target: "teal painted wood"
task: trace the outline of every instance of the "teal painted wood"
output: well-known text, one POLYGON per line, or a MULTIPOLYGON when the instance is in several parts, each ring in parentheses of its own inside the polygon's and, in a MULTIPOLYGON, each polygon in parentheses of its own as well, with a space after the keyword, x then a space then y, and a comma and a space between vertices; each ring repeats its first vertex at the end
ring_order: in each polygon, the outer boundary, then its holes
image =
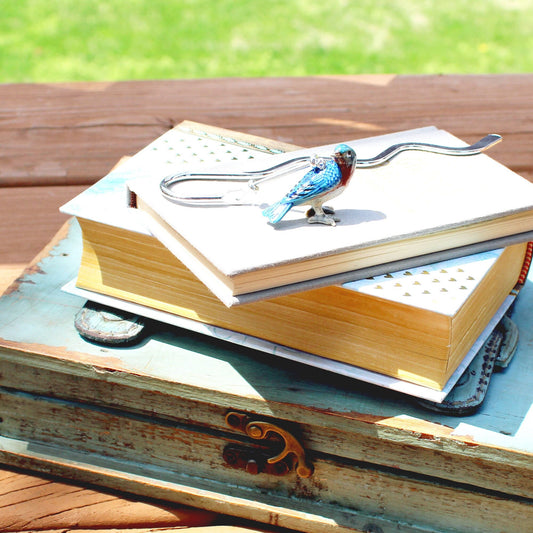
POLYGON ((271 400, 318 410, 326 409, 338 413, 368 413, 382 417, 411 416, 453 427, 458 432, 476 436, 479 441, 533 452, 533 413, 531 409, 533 398, 531 383, 533 370, 531 318, 533 314, 533 282, 531 273, 518 300, 513 317, 520 331, 519 349, 511 365, 504 372, 494 375, 484 405, 476 415, 460 418, 429 413, 415 406, 408 397, 338 376, 279 360, 274 360, 269 356, 175 328, 157 333, 138 346, 130 348, 104 348, 81 339, 74 326, 74 317, 83 304, 83 300, 60 291, 61 287, 76 275, 79 262, 80 248, 79 226, 73 222, 68 238, 59 243, 49 256, 41 260, 38 268, 19 281, 18 289, 0 299, 0 338, 17 343, 40 344, 84 355, 85 361, 106 367, 112 366, 127 372, 136 373, 169 383, 179 383, 225 395, 245 397, 263 404, 271 400))
MULTIPOLYGON (((493 375, 486 402, 475 416, 457 418, 424 411, 406 396, 303 366, 167 325, 135 346, 122 348, 105 347, 85 341, 75 329, 74 318, 85 301, 59 290, 77 274, 81 243, 78 225, 73 223, 68 234, 0 300, 0 397, 0 461, 152 495, 253 519, 259 506, 271 505, 264 521, 283 516, 293 528, 301 522, 297 510, 316 510, 316 516, 308 515, 303 531, 346 531, 372 520, 386 531, 427 531, 436 523, 438 531, 454 517, 472 521, 471 531, 499 531, 503 522, 533 516, 533 463, 531 459, 531 359, 532 333, 527 325, 532 309, 533 284, 530 277, 516 306, 515 319, 522 337, 518 351, 505 372, 493 375), (242 439, 224 422, 228 410, 238 410, 295 426, 316 470, 311 478, 298 480, 293 472, 286 478, 255 476, 226 468, 222 452, 224 443, 242 439), (334 526, 332 516, 344 521, 346 527, 334 526), (172 489, 167 480, 179 480, 182 486, 172 489), (150 480, 135 477, 140 468, 150 480), (474 507, 480 512, 470 515, 466 510, 474 507), (100 468, 109 462, 115 470, 100 468), (396 527, 404 518, 409 524, 396 527)), ((456 520, 450 531, 466 525, 456 520)))
POLYGON ((70 402, 37 398, 30 395, 0 390, 0 399, 7 425, 16 429, 16 411, 27 413, 27 417, 19 423, 24 439, 0 438, 0 459, 11 453, 30 459, 53 462, 55 467, 83 470, 84 480, 110 483, 115 488, 133 487, 133 492, 189 503, 185 498, 196 495, 195 505, 210 509, 273 523, 296 530, 317 533, 356 531, 420 533, 439 532, 500 533, 504 531, 519 531, 517 524, 529 523, 533 518, 533 507, 521 499, 506 499, 499 493, 468 491, 450 484, 439 484, 428 478, 402 475, 390 470, 378 470, 371 465, 336 462, 326 457, 315 457, 313 477, 301 479, 293 473, 283 477, 251 474, 225 467, 220 451, 228 441, 227 435, 213 433, 207 441, 189 428, 162 424, 150 417, 128 417, 109 410, 85 409, 70 402), (138 439, 142 434, 149 435, 148 439, 138 439), (219 509, 222 502, 226 502, 226 509, 219 509), (73 429, 73 421, 79 422, 73 429))

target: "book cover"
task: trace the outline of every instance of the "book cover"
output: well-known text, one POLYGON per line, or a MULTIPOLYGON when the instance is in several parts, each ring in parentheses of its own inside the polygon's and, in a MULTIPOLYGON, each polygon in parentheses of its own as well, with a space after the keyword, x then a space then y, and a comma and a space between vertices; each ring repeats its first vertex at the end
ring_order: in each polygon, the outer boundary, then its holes
MULTIPOLYGON (((356 169, 354 177, 344 193, 333 201, 340 222, 334 227, 307 224, 304 208, 293 208, 279 224, 271 225, 262 214, 262 209, 289 189, 298 176, 276 180, 244 205, 227 205, 219 207, 202 207, 178 204, 165 199, 160 192, 160 177, 130 180, 128 185, 137 198, 138 207, 146 214, 145 222, 152 233, 228 306, 353 280, 500 247, 508 244, 530 240, 533 230, 533 184, 484 154, 467 157, 458 157, 413 151, 402 153, 385 166, 369 169, 356 169)), ((350 142, 360 159, 371 157, 393 144, 410 141, 425 142, 449 146, 461 146, 465 144, 445 131, 431 127, 350 142)), ((331 155, 334 144, 309 150, 301 150, 288 154, 271 155, 267 161, 249 161, 215 167, 218 172, 225 173, 263 168, 300 155, 331 155)))
POLYGON ((190 121, 184 121, 156 139, 131 157, 127 158, 94 184, 68 202, 60 208, 61 212, 78 217, 144 234, 150 233, 137 210, 131 208, 127 183, 132 180, 145 179, 157 183, 169 174, 179 171, 184 171, 231 162, 253 160, 260 164, 270 156, 297 149, 297 146, 190 121))

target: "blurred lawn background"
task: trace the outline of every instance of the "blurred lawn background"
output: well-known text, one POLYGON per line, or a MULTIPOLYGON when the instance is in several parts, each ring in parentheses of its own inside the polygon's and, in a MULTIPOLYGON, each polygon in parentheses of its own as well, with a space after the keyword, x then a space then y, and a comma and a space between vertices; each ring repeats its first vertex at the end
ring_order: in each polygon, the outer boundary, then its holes
POLYGON ((533 0, 451 0, 447 1, 411 0, 330 0, 57 0, 0 0, 0 82, 54 82, 58 81, 190 78, 238 76, 290 76, 330 74, 386 73, 476 73, 533 72, 533 0))

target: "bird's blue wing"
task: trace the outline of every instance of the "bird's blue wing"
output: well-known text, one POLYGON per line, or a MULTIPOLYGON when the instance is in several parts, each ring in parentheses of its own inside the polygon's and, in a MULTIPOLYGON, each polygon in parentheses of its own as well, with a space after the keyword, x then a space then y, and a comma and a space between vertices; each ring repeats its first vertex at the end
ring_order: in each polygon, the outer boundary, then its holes
POLYGON ((329 161, 324 169, 315 168, 307 173, 280 201, 270 206, 263 211, 263 215, 267 217, 274 224, 280 221, 293 206, 303 204, 335 188, 341 180, 341 172, 338 166, 334 161, 329 161))
POLYGON ((293 204, 297 205, 315 197, 317 197, 335 187, 339 182, 341 178, 341 173, 337 164, 333 161, 328 163, 324 169, 314 169, 308 172, 283 199, 293 204))

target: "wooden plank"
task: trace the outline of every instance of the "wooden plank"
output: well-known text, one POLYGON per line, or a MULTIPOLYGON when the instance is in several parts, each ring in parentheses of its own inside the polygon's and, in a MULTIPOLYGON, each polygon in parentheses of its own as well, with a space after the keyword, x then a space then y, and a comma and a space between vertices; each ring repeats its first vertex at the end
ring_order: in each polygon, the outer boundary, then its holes
MULTIPOLYGON (((125 530, 129 533, 220 533, 266 533, 275 531, 271 528, 266 529, 260 526, 260 529, 230 525, 198 526, 179 526, 167 528, 152 527, 134 528, 127 528, 120 530, 114 529, 80 529, 73 525, 72 528, 66 528, 39 530, 39 533, 121 533, 125 530)), ((19 531, 16 533, 36 533, 33 531, 19 531)))
POLYGON ((533 508, 528 501, 507 498, 502 495, 436 483, 431 480, 413 479, 369 468, 324 462, 320 465, 321 475, 309 484, 295 481, 293 492, 285 495, 245 489, 233 484, 227 485, 218 483, 213 479, 182 475, 178 470, 169 471, 130 461, 124 462, 103 456, 97 458, 47 445, 32 445, 28 442, 1 437, 0 442, 0 459, 17 465, 65 476, 81 476, 87 481, 120 490, 130 490, 186 505, 202 502, 202 506, 212 511, 310 533, 354 533, 358 531, 395 531, 407 533, 421 533, 431 531, 468 531, 472 533, 495 533, 503 531, 520 531, 520 525, 533 521, 533 508), (343 502, 316 499, 318 493, 325 496, 339 493, 339 487, 343 488, 343 502))
POLYGON ((52 530, 73 528, 96 529, 118 529, 122 528, 207 526, 214 523, 218 515, 208 511, 177 505, 146 500, 76 485, 51 478, 3 468, 0 472, 0 532, 51 529, 52 530))
POLYGON ((0 187, 0 264, 4 265, 4 269, 14 268, 18 265, 27 263, 45 247, 49 240, 69 217, 59 212, 59 207, 78 194, 86 187, 82 185, 72 185, 70 186, 16 187, 8 188, 0 187))
POLYGON ((495 76, 450 75, 446 76, 375 76, 149 81, 107 83, 38 84, 0 85, 0 183, 7 186, 84 183, 92 183, 112 166, 120 156, 136 152, 151 140, 182 120, 188 119, 269 137, 304 146, 309 146, 433 124, 446 129, 467 141, 473 141, 493 131, 504 135, 506 141, 492 152, 495 158, 532 179, 533 157, 527 141, 531 134, 527 119, 530 110, 533 73, 495 76))
MULTIPOLYGON (((39 530, 39 533, 121 533, 126 530, 129 533, 220 533, 267 533, 274 530, 270 528, 266 529, 262 527, 260 529, 230 525, 196 526, 189 527, 179 526, 168 528, 151 527, 135 528, 127 528, 119 530, 115 528, 111 529, 80 529, 73 525, 72 528, 66 528, 39 530)), ((16 533, 36 533, 33 529, 32 531, 19 531, 16 533)))
POLYGON ((25 263, 16 263, 12 264, 0 264, 0 294, 2 294, 11 284, 22 272, 27 264, 25 263))
MULTIPOLYGON (((533 492, 533 478, 531 474, 531 455, 479 443, 467 437, 455 436, 453 428, 418 418, 384 417, 353 413, 336 412, 331 404, 325 409, 305 409, 301 406, 273 402, 269 400, 264 407, 266 411, 275 411, 278 416, 290 416, 299 408, 300 428, 308 448, 326 453, 342 445, 342 454, 345 458, 440 478, 463 484, 470 484, 528 498, 533 492)), ((89 377, 91 373, 105 371, 88 366, 85 378, 71 366, 68 381, 58 369, 68 361, 58 362, 56 371, 37 359, 32 364, 25 354, 14 354, 12 363, 4 356, 1 362, 2 376, 0 384, 7 387, 15 386, 17 377, 25 390, 54 397, 61 391, 61 397, 90 402, 106 406, 120 405, 134 412, 146 415, 155 412, 165 420, 184 420, 193 418, 200 426, 222 431, 225 414, 232 401, 229 397, 226 405, 216 406, 214 396, 210 404, 207 391, 198 390, 196 401, 188 401, 182 397, 170 399, 160 392, 130 388, 118 379, 97 380, 89 377), (143 404, 149 407, 144 413, 140 408, 143 404)), ((154 431, 151 438, 152 445, 161 440, 159 447, 164 448, 172 440, 154 431)), ((178 450, 173 444, 164 455, 167 459, 178 450)), ((62 424, 55 424, 54 434, 65 431, 62 424)), ((251 410, 257 409, 257 405, 251 401, 247 407, 251 410)), ((106 361, 106 367, 112 368, 112 361, 106 361)), ((309 388, 301 393, 311 394, 309 388)), ((165 356, 160 350, 159 357, 165 356)))
POLYGON ((276 528, 253 524, 229 525, 237 524, 237 520, 209 511, 172 503, 159 501, 148 498, 143 499, 126 493, 105 490, 65 481, 51 476, 40 475, 22 470, 0 467, 0 532, 21 532, 38 530, 42 533, 100 533, 127 529, 128 533, 169 533, 186 530, 191 533, 241 533, 282 532, 281 528, 276 528))

